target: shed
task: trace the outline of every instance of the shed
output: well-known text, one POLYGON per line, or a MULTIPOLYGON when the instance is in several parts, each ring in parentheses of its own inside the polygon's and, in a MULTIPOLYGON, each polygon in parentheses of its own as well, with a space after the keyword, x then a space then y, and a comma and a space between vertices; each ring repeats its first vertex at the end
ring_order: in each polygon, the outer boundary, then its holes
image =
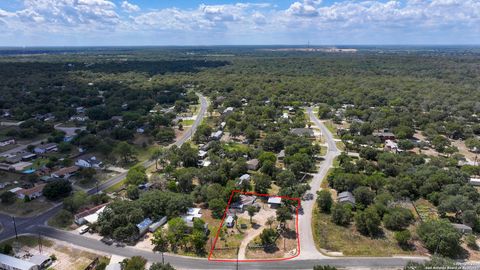
POLYGON ((472 233, 472 228, 469 226, 462 224, 458 224, 454 223, 452 224, 455 229, 461 233, 464 234, 472 233))
POLYGON ((281 202, 281 197, 269 197, 267 203, 273 208, 280 206, 281 202))
POLYGON ((250 170, 257 170, 259 166, 259 160, 257 159, 251 159, 246 162, 247 164, 247 169, 250 170))
POLYGON ((233 217, 234 216, 229 215, 225 220, 226 227, 231 228, 234 226, 235 221, 233 217))
POLYGON ((352 193, 348 191, 345 191, 338 194, 337 199, 338 203, 348 203, 352 205, 355 205, 355 199, 352 193))

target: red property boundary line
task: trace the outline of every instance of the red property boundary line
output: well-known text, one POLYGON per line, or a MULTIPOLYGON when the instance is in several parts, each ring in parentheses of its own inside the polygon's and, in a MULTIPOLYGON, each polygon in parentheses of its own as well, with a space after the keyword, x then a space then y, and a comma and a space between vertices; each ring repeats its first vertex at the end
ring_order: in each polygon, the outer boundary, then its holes
POLYGON ((299 198, 291 198, 287 196, 281 196, 266 194, 261 194, 253 192, 246 192, 239 190, 233 190, 230 197, 226 208, 225 209, 220 225, 218 229, 212 246, 209 253, 208 260, 214 262, 273 262, 289 260, 299 256, 300 254, 300 243, 298 219, 299 213, 298 213, 300 206, 301 202, 299 198), (230 259, 217 259, 211 258, 221 230, 233 197, 235 193, 239 193, 245 195, 252 195, 266 197, 279 197, 283 199, 292 200, 297 202, 296 213, 296 218, 295 222, 297 242, 297 248, 298 252, 294 256, 285 258, 271 259, 250 259, 246 260, 230 259))

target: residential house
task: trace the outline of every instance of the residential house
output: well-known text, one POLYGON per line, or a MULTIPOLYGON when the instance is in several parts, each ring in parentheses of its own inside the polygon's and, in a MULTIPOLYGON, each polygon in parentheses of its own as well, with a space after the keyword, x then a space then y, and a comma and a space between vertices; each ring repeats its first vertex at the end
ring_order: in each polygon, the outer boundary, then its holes
POLYGON ((394 134, 387 129, 383 129, 382 131, 376 132, 373 133, 373 136, 377 137, 383 141, 390 140, 395 140, 396 138, 394 134))
POLYGON ((167 221, 167 217, 165 216, 164 216, 158 220, 158 221, 151 224, 148 229, 149 229, 149 232, 154 232, 159 228, 164 225, 167 221))
POLYGON ((88 223, 92 224, 96 222, 98 220, 98 216, 104 211, 106 207, 109 203, 105 203, 82 211, 74 215, 74 222, 78 225, 82 225, 88 223))
POLYGON ((112 121, 119 122, 123 122, 123 116, 112 116, 111 119, 112 121))
POLYGON ((137 228, 139 232, 139 236, 143 236, 149 229, 150 225, 152 225, 153 221, 149 218, 145 218, 143 221, 136 225, 137 228))
POLYGON ((384 149, 387 151, 396 152, 394 153, 400 152, 400 149, 398 148, 398 144, 395 142, 391 140, 387 139, 386 141, 385 139, 385 144, 384 149))
POLYGON ((51 177, 56 178, 60 178, 67 179, 76 173, 79 169, 79 167, 77 166, 69 166, 71 167, 66 167, 58 170, 52 173, 51 176, 51 177))
POLYGON ((15 144, 16 142, 14 138, 4 138, 6 139, 1 139, 0 142, 0 147, 6 146, 11 144, 15 144))
POLYGON ((259 166, 259 160, 257 159, 251 159, 246 162, 247 164, 247 169, 250 170, 258 170, 259 166))
POLYGON ((207 156, 208 152, 203 150, 199 150, 198 155, 199 158, 202 159, 203 159, 207 156))
POLYGON ((37 155, 36 154, 27 152, 28 153, 26 153, 21 156, 21 160, 24 161, 30 161, 37 158, 37 155))
POLYGON ((469 226, 462 224, 460 224, 452 223, 453 227, 459 232, 463 234, 467 234, 472 233, 472 228, 469 226))
POLYGON ((76 165, 82 168, 101 168, 102 165, 102 161, 98 160, 95 156, 89 156, 91 157, 86 157, 80 158, 75 161, 75 165, 76 165))
POLYGON ((251 176, 248 174, 242 174, 244 175, 240 176, 238 183, 239 186, 243 185, 245 183, 250 183, 251 176))
POLYGON ((211 135, 211 139, 216 140, 220 140, 223 134, 223 131, 219 130, 217 131, 212 133, 211 135))
POLYGON ((11 165, 10 166, 10 170, 13 170, 19 172, 24 171, 31 167, 34 164, 30 162, 19 162, 11 165))
POLYGON ((290 133, 299 136, 303 136, 310 137, 310 138, 314 137, 314 133, 313 129, 309 128, 294 128, 290 130, 290 133))
POLYGON ((188 208, 186 214, 181 216, 182 219, 186 222, 189 227, 193 226, 193 223, 194 219, 202 217, 201 208, 188 208))
POLYGON ((84 122, 90 119, 88 118, 90 117, 83 115, 75 115, 70 117, 70 121, 73 121, 84 122))
POLYGON ((233 114, 234 108, 232 107, 228 107, 223 111, 223 115, 226 116, 230 115, 232 112, 233 114))
POLYGON ((340 203, 347 203, 352 205, 353 207, 355 204, 355 199, 352 193, 348 191, 344 191, 344 192, 339 193, 337 197, 337 202, 340 203))
POLYGON ((37 154, 45 154, 43 153, 58 151, 58 145, 55 143, 46 143, 48 144, 43 144, 39 145, 34 148, 34 152, 37 154))
POLYGON ((11 256, 5 255, 0 253, 0 269, 11 270, 40 270, 39 266, 32 262, 22 260, 11 256))
POLYGON ((474 186, 480 186, 480 178, 470 178, 470 179, 469 183, 474 186))
POLYGON ((27 198, 30 200, 40 197, 43 195, 43 190, 46 184, 42 184, 38 185, 28 189, 21 189, 15 192, 18 198, 23 200, 23 199, 27 198))
POLYGON ((226 122, 221 122, 219 127, 222 131, 226 126, 226 122))
POLYGON ((279 161, 283 161, 285 157, 285 150, 282 149, 277 155, 277 158, 279 161))
POLYGON ((231 204, 229 208, 229 213, 233 214, 238 213, 236 212, 243 213, 244 212, 246 207, 251 206, 251 205, 258 206, 259 205, 255 204, 257 197, 255 196, 247 195, 243 195, 243 194, 239 196, 239 200, 238 201, 231 204))

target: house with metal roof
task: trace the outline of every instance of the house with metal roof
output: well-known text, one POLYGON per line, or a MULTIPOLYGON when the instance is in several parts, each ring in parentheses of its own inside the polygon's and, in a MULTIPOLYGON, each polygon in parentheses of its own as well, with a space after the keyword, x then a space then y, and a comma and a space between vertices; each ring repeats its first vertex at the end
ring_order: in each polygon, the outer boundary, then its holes
POLYGON ((0 269, 11 270, 39 270, 39 266, 36 264, 32 262, 22 260, 11 256, 5 255, 0 253, 0 269))

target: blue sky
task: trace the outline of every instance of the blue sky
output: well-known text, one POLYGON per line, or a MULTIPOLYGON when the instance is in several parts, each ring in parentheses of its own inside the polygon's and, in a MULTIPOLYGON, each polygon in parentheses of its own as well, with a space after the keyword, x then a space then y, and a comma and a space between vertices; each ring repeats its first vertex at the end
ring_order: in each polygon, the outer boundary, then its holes
POLYGON ((296 0, 256 0, 244 1, 222 0, 25 0, 0 0, 0 46, 74 46, 97 45, 213 45, 304 44, 308 42, 319 45, 408 44, 480 44, 480 0, 296 0))

